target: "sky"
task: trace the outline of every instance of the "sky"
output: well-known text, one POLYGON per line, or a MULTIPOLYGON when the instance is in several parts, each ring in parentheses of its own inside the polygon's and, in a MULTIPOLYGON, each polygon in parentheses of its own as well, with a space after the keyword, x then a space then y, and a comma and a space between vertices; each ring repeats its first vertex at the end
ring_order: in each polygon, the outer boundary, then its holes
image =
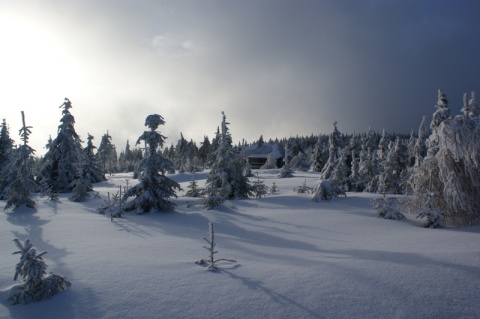
POLYGON ((157 113, 164 117, 166 124, 158 129, 168 138, 166 144, 176 144, 181 132, 187 140, 193 139, 199 145, 205 135, 212 139, 225 111, 233 140, 253 142, 262 135, 266 139, 332 132, 332 122, 337 121, 339 131, 346 133, 363 132, 369 128, 379 131, 410 133, 412 129, 417 130, 423 116, 431 117, 437 98, 437 89, 441 88, 446 92, 453 115, 460 112, 463 93, 479 89, 480 2, 475 0, 318 0, 241 0, 150 1, 144 0, 0 0, 0 118, 6 118, 11 136, 19 143, 18 132, 21 125, 21 111, 25 111, 27 125, 32 126, 30 144, 41 156, 50 134, 55 139, 61 116, 61 105, 65 97, 71 99, 76 131, 85 142, 88 133, 95 137, 94 144, 99 145, 102 136, 108 131, 120 152, 128 140, 132 146, 146 128, 143 123, 148 115, 157 113))

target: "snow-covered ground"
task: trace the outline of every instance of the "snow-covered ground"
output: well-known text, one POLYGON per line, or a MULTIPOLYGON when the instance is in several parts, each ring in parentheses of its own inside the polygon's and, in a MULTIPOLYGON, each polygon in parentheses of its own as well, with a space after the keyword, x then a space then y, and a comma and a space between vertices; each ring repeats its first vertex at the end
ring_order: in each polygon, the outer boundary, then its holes
MULTIPOLYGON (((319 179, 317 173, 295 172, 295 178, 277 179, 278 170, 259 171, 267 186, 275 182, 281 192, 264 198, 233 201, 210 211, 195 205, 197 199, 178 196, 176 212, 159 214, 135 215, 129 214, 112 222, 108 217, 95 213, 109 192, 115 193, 117 185, 134 184, 130 174, 110 176, 107 182, 94 185, 103 197, 82 203, 69 202, 67 194, 61 195, 60 202, 50 202, 43 198, 36 198, 37 210, 22 208, 11 213, 0 214, 0 318, 316 318, 480 318, 480 228, 424 229, 414 215, 402 221, 385 220, 378 217, 368 201, 377 195, 349 192, 347 198, 337 198, 329 202, 311 202, 312 194, 297 194, 293 189, 304 184, 314 187, 319 179), (15 284, 13 277, 19 256, 11 253, 17 250, 12 240, 31 238, 37 250, 49 252, 44 256, 50 271, 67 277, 72 286, 49 300, 25 305, 10 305, 7 301, 9 287, 15 284), (194 261, 209 256, 202 237, 208 237, 208 222, 215 223, 218 258, 236 259, 237 263, 223 263, 220 270, 211 272, 194 261)), ((170 176, 180 182, 185 192, 193 174, 179 174, 170 176)), ((207 174, 198 172, 194 177, 202 186, 207 174)), ((0 201, 0 211, 6 202, 0 201)))

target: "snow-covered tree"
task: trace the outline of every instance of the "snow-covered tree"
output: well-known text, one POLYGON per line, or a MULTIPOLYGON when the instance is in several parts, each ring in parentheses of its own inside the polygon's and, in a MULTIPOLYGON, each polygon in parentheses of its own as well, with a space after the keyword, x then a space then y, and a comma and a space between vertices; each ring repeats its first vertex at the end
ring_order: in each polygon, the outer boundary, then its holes
POLYGON ((181 173, 185 172, 186 166, 187 166, 188 154, 188 149, 187 142, 183 136, 183 135, 180 131, 180 139, 179 139, 175 148, 175 154, 174 165, 176 170, 177 170, 181 173))
POLYGON ((342 193, 344 193, 350 189, 350 181, 348 177, 350 176, 350 169, 347 162, 348 159, 347 154, 348 149, 344 149, 339 152, 339 156, 337 160, 333 171, 332 171, 330 179, 332 184, 342 193))
POLYGON ((272 152, 271 154, 269 154, 265 163, 259 168, 262 169, 273 169, 277 168, 277 159, 273 156, 272 152))
POLYGON ((310 170, 316 172, 321 172, 325 164, 323 150, 323 140, 321 135, 319 135, 313 151, 312 159, 312 163, 310 167, 310 170))
POLYGON ((425 201, 422 195, 430 193, 438 194, 431 199, 433 207, 444 213, 446 223, 453 225, 474 225, 480 222, 480 170, 480 119, 476 116, 472 116, 469 111, 451 118, 445 95, 440 89, 438 101, 431 125, 432 133, 427 141, 428 150, 422 166, 410 180, 415 193, 415 201, 418 208, 425 201))
POLYGON ((5 208, 6 211, 11 208, 15 209, 21 205, 25 205, 31 208, 35 207, 35 202, 31 198, 31 194, 39 190, 39 187, 35 181, 31 171, 30 160, 33 155, 35 150, 28 145, 29 136, 31 133, 30 129, 33 127, 26 126, 24 113, 22 110, 22 127, 19 132, 20 137, 23 142, 15 152, 13 158, 14 158, 13 162, 9 165, 8 171, 12 178, 12 182, 6 187, 7 201, 5 208))
POLYGON ((293 177, 293 171, 290 167, 290 165, 289 163, 285 163, 282 167, 278 176, 280 178, 286 178, 293 177))
POLYGON ((93 187, 90 174, 90 167, 87 165, 86 154, 79 154, 79 158, 76 164, 77 172, 77 176, 72 183, 72 195, 68 198, 72 201, 77 202, 84 201, 92 195, 93 187))
POLYGON ((116 164, 116 151, 115 147, 112 143, 112 138, 107 130, 107 133, 102 136, 101 142, 98 148, 97 156, 103 168, 103 172, 106 173, 108 172, 110 175, 114 172, 116 164))
POLYGON ((426 142, 427 134, 427 130, 425 124, 426 118, 424 115, 418 130, 418 135, 414 149, 415 165, 416 167, 420 167, 422 165, 424 157, 426 156, 427 152, 426 142))
POLYGON ((270 188, 270 193, 273 194, 277 194, 279 191, 279 189, 275 182, 273 182, 271 187, 270 188))
POLYGON ((327 161, 322 169, 320 174, 320 178, 325 180, 330 179, 335 168, 336 163, 339 156, 339 149, 341 142, 341 135, 337 128, 337 124, 336 120, 333 124, 333 131, 330 135, 329 140, 329 156, 327 161))
POLYGON ((350 177, 349 175, 350 190, 353 191, 358 192, 363 190, 363 185, 360 180, 359 167, 359 160, 356 155, 356 151, 352 151, 351 172, 350 177))
POLYGON ((56 294, 68 288, 71 284, 65 277, 51 273, 47 274, 46 270, 48 267, 42 257, 46 252, 39 253, 38 255, 31 242, 30 239, 26 239, 23 244, 17 239, 13 239, 19 250, 12 254, 20 254, 20 260, 16 266, 14 281, 20 277, 24 281, 20 284, 16 285, 10 289, 8 300, 13 304, 24 303, 31 301, 41 301, 47 299, 56 294))
MULTIPOLYGON (((386 131, 387 130, 383 129, 382 135, 379 142, 377 149, 377 155, 378 161, 382 162, 382 161, 386 160, 389 149, 390 139, 387 135, 386 131)), ((370 129, 369 132, 370 134, 370 129)))
POLYGON ((49 149, 45 155, 43 160, 43 164, 37 180, 44 185, 47 185, 54 192, 70 192, 72 188, 71 182, 77 177, 76 163, 78 162, 78 154, 82 152, 81 140, 74 127, 75 121, 74 116, 69 112, 73 105, 67 97, 64 102, 59 108, 63 108, 62 113, 61 123, 58 128, 58 134, 56 138, 51 141, 49 149))
POLYGON ((189 189, 186 193, 185 196, 190 197, 199 197, 200 195, 200 190, 199 190, 197 182, 196 183, 195 179, 192 179, 192 180, 188 186, 186 187, 189 189))
POLYGON ((320 181, 315 190, 314 191, 314 195, 312 199, 312 200, 316 202, 323 201, 328 201, 337 196, 337 192, 336 192, 334 187, 331 183, 330 180, 320 180, 320 181))
POLYGON ((221 261, 230 262, 236 263, 235 262, 237 261, 230 259, 215 259, 214 255, 218 253, 215 248, 216 244, 215 239, 215 235, 214 226, 212 222, 210 222, 209 225, 209 238, 203 238, 204 240, 208 245, 203 247, 204 248, 209 252, 209 257, 206 259, 201 259, 195 262, 197 264, 201 265, 208 264, 208 270, 210 271, 218 269, 217 263, 221 261))
POLYGON ((377 211, 378 216, 387 219, 402 219, 406 216, 399 210, 398 206, 398 202, 397 198, 391 197, 387 197, 384 193, 382 198, 377 198, 370 201, 372 205, 377 211))
POLYGON ((428 193, 423 194, 422 198, 424 199, 424 204, 423 204, 419 214, 418 214, 417 218, 426 218, 424 225, 425 228, 441 228, 445 227, 444 218, 444 213, 435 207, 434 201, 435 193, 431 192, 426 192, 428 193))
POLYGON ((378 177, 378 181, 377 192, 382 193, 392 193, 399 194, 403 192, 403 183, 406 177, 405 173, 407 168, 407 149, 398 136, 395 141, 391 146, 386 159, 382 162, 382 171, 378 177))
POLYGON ((264 181, 259 178, 258 173, 257 174, 257 178, 254 182, 253 180, 253 191, 252 191, 255 197, 258 198, 265 197, 268 191, 268 187, 264 184, 264 181))
POLYGON ((212 209, 212 204, 218 205, 222 200, 240 199, 247 198, 251 193, 252 187, 249 183, 248 179, 244 174, 246 162, 243 156, 233 150, 231 137, 227 124, 225 115, 222 111, 221 134, 218 135, 218 146, 213 153, 215 160, 212 164, 207 178, 205 192, 206 197, 202 201, 203 205, 212 209))
POLYGON ((90 181, 92 183, 97 183, 106 180, 102 167, 100 166, 94 153, 95 145, 94 147, 92 140, 95 138, 91 135, 87 133, 87 145, 84 149, 84 154, 83 154, 85 169, 86 170, 85 175, 90 181))
POLYGON ((358 185, 364 188, 364 191, 373 192, 377 191, 378 177, 377 179, 378 169, 377 160, 376 156, 376 152, 369 148, 366 151, 363 145, 362 150, 360 155, 359 170, 359 181, 358 185))
POLYGON ((204 140, 201 144, 200 149, 199 147, 198 154, 199 160, 203 168, 209 166, 208 159, 208 155, 210 154, 211 150, 211 144, 209 139, 208 136, 204 136, 204 140))
POLYGON ((181 190, 180 185, 171 179, 164 175, 173 166, 172 162, 166 159, 157 152, 158 147, 163 147, 165 136, 156 131, 159 125, 165 124, 163 117, 157 114, 146 116, 145 126, 149 127, 151 131, 146 131, 137 139, 137 145, 143 140, 148 146, 149 154, 139 165, 140 170, 144 170, 144 174, 138 184, 128 189, 123 196, 124 202, 130 197, 135 196, 136 198, 126 203, 123 207, 125 211, 135 211, 140 214, 152 211, 162 211, 174 209, 174 204, 168 199, 176 196, 175 190, 181 190))
POLYGON ((4 118, 0 128, 0 199, 2 200, 6 199, 6 188, 12 181, 12 177, 9 171, 9 165, 12 161, 13 147, 13 142, 10 136, 7 124, 4 118))

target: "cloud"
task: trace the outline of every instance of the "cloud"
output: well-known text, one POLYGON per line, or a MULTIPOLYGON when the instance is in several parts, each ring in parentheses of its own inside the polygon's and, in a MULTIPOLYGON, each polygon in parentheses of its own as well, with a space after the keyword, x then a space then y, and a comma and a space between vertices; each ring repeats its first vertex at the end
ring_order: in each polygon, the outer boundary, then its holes
POLYGON ((184 38, 179 35, 171 34, 166 34, 162 35, 156 35, 152 37, 151 44, 152 46, 157 52, 167 54, 184 54, 193 53, 197 50, 194 41, 184 38))
MULTIPOLYGON (((42 112, 42 124, 31 123, 43 147, 49 134, 55 135, 60 116, 57 107, 67 95, 74 104, 73 113, 77 120, 77 132, 85 137, 87 132, 95 136, 97 143, 108 128, 114 140, 122 149, 127 138, 132 143, 144 129, 143 122, 148 114, 159 113, 166 119, 166 125, 160 129, 175 144, 181 131, 186 138, 200 142, 205 134, 212 137, 221 120, 221 110, 226 113, 234 140, 256 140, 262 133, 266 139, 331 132, 332 121, 338 121, 341 132, 362 132, 368 128, 408 133, 420 123, 422 116, 433 114, 437 88, 443 88, 452 102, 452 114, 461 103, 462 92, 476 89, 475 70, 480 67, 476 54, 479 45, 475 40, 480 34, 480 21, 474 15, 479 6, 476 1, 307 1, 215 1, 69 1, 51 0, 40 6, 31 1, 15 10, 9 5, 10 16, 28 21, 53 43, 59 58, 65 66, 57 75, 63 79, 48 87, 44 78, 53 77, 54 73, 28 81, 29 88, 17 88, 15 92, 42 92, 42 94, 28 94, 30 112, 42 112)), ((12 94, 9 102, 2 100, 3 105, 18 105, 19 99, 12 94)), ((8 121, 17 115, 4 114, 8 121)), ((37 40, 26 37, 32 44, 37 40)), ((15 91, 7 86, 4 91, 15 91)))

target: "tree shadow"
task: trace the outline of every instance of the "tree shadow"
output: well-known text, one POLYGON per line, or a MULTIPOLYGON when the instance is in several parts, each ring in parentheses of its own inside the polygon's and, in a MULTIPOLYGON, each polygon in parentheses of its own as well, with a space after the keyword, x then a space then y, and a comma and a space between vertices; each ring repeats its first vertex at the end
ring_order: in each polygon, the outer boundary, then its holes
POLYGON ((231 278, 236 281, 238 281, 249 289, 255 291, 259 291, 267 295, 272 301, 276 303, 281 304, 286 308, 290 308, 294 307, 300 309, 307 314, 312 317, 317 318, 325 318, 321 314, 316 311, 305 306, 300 303, 269 288, 261 281, 257 280, 253 280, 245 277, 242 277, 226 269, 221 268, 216 271, 217 274, 227 274, 231 278))

